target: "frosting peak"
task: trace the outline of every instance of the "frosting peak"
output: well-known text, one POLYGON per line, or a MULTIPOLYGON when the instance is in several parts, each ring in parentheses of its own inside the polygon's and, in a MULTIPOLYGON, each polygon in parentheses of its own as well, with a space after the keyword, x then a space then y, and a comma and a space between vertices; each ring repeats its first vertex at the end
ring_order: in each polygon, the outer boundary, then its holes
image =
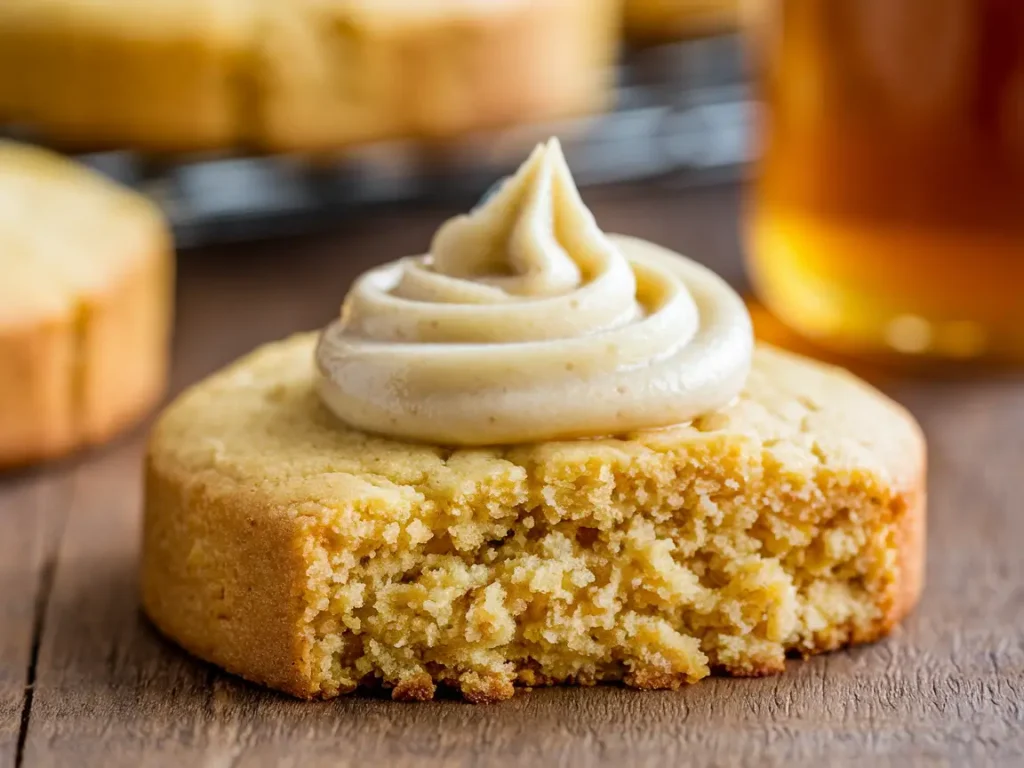
MULTIPOLYGON (((560 232, 580 232, 590 251, 609 251, 587 209, 581 205, 573 206, 565 197, 576 192, 557 139, 547 144, 538 146, 513 178, 507 181, 496 194, 473 214, 456 217, 441 227, 432 244, 433 267, 439 273, 495 286, 507 293, 519 296, 547 296, 565 293, 579 286, 586 264, 578 263, 559 239, 560 232)), ((590 254, 585 251, 575 258, 584 258, 590 254)))
POLYGON ((684 422, 728 403, 741 389, 750 366, 752 339, 749 317, 739 297, 713 273, 681 256, 637 239, 605 236, 582 201, 556 139, 538 147, 515 175, 474 211, 446 222, 435 236, 429 255, 402 259, 369 272, 357 280, 345 302, 341 319, 326 328, 317 351, 322 399, 340 417, 352 426, 392 436, 445 444, 480 445, 606 435, 684 422))

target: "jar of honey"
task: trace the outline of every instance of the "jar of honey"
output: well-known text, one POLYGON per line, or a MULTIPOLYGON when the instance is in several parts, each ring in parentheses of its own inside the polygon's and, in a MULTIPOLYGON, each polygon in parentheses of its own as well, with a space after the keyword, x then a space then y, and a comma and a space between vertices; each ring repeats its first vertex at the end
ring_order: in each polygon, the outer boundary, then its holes
POLYGON ((922 359, 1024 361, 1024 0, 748 0, 752 8, 752 48, 761 107, 759 160, 751 190, 746 226, 751 273, 761 299, 782 322, 819 344, 843 352, 922 359))

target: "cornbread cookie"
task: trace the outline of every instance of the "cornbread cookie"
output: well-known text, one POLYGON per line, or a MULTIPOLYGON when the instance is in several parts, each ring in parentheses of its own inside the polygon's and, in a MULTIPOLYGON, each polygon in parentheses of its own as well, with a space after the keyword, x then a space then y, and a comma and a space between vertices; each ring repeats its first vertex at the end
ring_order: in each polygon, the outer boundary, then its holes
POLYGON ((624 0, 625 33, 630 40, 638 42, 665 42, 732 31, 739 27, 742 0, 624 0))
POLYGON ((172 281, 171 243, 161 216, 149 202, 72 163, 42 151, 0 141, 0 468, 61 454, 77 446, 106 439, 148 409, 161 394, 165 381, 172 281))
POLYGON ((330 697, 379 682, 397 699, 430 699, 439 683, 454 687, 474 703, 506 699, 517 685, 619 681, 640 688, 675 688, 718 671, 738 676, 782 672, 786 653, 813 654, 884 636, 913 607, 921 587, 925 514, 925 447, 917 425, 904 410, 846 372, 761 345, 743 394, 726 408, 681 426, 604 439, 461 450, 377 438, 344 426, 324 407, 315 390, 313 334, 264 347, 185 393, 161 418, 152 436, 147 462, 142 594, 145 610, 160 629, 195 654, 245 677, 301 697, 330 697))
POLYGON ((454 0, 416 4, 370 0, 294 0, 265 4, 262 32, 257 43, 259 145, 278 150, 330 150, 364 142, 397 137, 446 138, 470 131, 603 109, 610 92, 611 67, 617 48, 617 7, 614 0, 454 0))
POLYGON ((267 150, 327 151, 390 138, 445 138, 470 131, 603 109, 611 95, 611 66, 617 51, 620 18, 617 0, 438 0, 412 3, 401 0, 57 0, 5 0, 0 3, 0 121, 26 125, 48 141, 78 147, 126 146, 157 151, 181 151, 251 146, 267 150))
POLYGON ((67 145, 92 147, 125 145, 160 150, 189 150, 215 148, 237 144, 240 128, 241 75, 247 57, 253 17, 247 0, 149 0, 140 4, 129 0, 3 0, 0 4, 0 118, 27 124, 48 140, 67 145))

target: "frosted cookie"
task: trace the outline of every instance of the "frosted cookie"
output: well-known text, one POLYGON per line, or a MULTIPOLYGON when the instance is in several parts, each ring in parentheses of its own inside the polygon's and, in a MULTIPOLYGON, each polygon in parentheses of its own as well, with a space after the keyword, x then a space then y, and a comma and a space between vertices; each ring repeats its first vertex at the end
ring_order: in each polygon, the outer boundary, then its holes
POLYGON ((541 146, 491 200, 440 228, 428 253, 373 269, 354 283, 341 316, 323 331, 266 346, 186 392, 165 412, 152 433, 147 463, 142 586, 143 606, 159 629, 197 655, 252 680, 304 697, 328 697, 378 683, 398 699, 430 699, 441 684, 478 703, 508 698, 518 685, 619 682, 640 688, 675 688, 718 671, 739 676, 782 672, 787 653, 810 654, 881 638, 914 606, 922 584, 925 447, 919 428, 903 409, 850 374, 763 346, 755 348, 744 304, 718 277, 688 259, 639 240, 603 235, 577 193, 557 143, 541 146))
POLYGON ((165 223, 153 204, 91 172, 47 152, 0 141, 0 431, 0 467, 21 464, 62 454, 73 448, 107 439, 151 407, 163 391, 166 376, 173 273, 171 245, 165 223))

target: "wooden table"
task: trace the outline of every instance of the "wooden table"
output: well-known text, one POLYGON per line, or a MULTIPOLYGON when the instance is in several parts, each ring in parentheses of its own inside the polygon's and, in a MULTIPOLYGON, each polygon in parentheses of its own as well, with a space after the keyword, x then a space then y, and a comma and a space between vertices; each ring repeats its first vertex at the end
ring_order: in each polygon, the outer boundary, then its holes
MULTIPOLYGON (((139 613, 136 583, 143 428, 91 454, 0 480, 0 765, 44 766, 471 765, 779 765, 948 763, 1024 765, 1024 382, 1005 380, 889 382, 886 387, 917 414, 929 436, 932 463, 928 582, 921 607, 894 637, 877 645, 791 664, 785 676, 756 680, 712 679, 677 693, 641 693, 614 687, 585 690, 538 690, 499 705, 477 707, 450 700, 410 706, 379 698, 346 697, 327 703, 302 703, 256 688, 191 658, 158 636, 139 613)), ((384 213, 346 223, 332 236, 188 253, 182 256, 172 391, 177 391, 261 342, 322 324, 333 315, 351 277, 368 264, 425 249, 434 226, 448 210, 384 213)), ((702 257, 733 280, 742 281, 735 230, 737 195, 729 188, 686 193, 650 188, 588 194, 605 229, 634 233, 702 257)))

